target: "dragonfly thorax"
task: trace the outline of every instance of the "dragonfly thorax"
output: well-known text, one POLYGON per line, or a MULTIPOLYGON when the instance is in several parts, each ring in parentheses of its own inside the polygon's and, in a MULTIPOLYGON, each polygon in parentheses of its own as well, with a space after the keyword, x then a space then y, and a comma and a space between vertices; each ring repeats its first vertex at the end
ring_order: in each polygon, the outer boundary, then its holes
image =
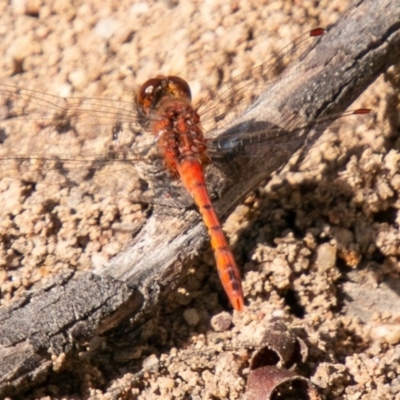
POLYGON ((205 164, 208 160, 206 153, 207 148, 205 139, 200 124, 200 119, 196 110, 189 104, 183 101, 168 98, 164 101, 159 101, 163 108, 163 114, 162 118, 153 121, 151 128, 155 136, 158 137, 158 145, 160 152, 163 156, 167 167, 173 175, 175 175, 179 164, 184 160, 191 158, 198 160, 201 164, 205 164))

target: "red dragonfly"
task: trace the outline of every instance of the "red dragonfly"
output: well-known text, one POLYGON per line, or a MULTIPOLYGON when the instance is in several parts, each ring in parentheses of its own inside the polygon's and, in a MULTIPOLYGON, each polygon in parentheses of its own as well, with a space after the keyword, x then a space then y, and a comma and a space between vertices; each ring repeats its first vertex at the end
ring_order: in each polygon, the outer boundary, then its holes
MULTIPOLYGON (((88 175, 82 165, 101 166, 120 161, 133 163, 134 168, 143 152, 136 143, 136 135, 148 130, 154 135, 158 150, 170 175, 175 178, 179 178, 197 206, 209 234, 221 282, 232 306, 239 311, 244 309, 244 301, 239 270, 207 191, 204 166, 211 161, 209 147, 223 149, 226 145, 217 138, 204 134, 205 130, 210 131, 223 127, 229 115, 237 115, 243 108, 243 99, 248 93, 248 82, 255 83, 256 91, 251 93, 254 99, 274 82, 273 75, 277 65, 284 64, 304 51, 310 39, 320 36, 324 33, 323 29, 317 28, 295 40, 276 57, 232 80, 215 95, 198 107, 192 106, 190 89, 185 80, 175 76, 159 76, 144 83, 137 94, 135 108, 132 103, 100 99, 76 98, 61 98, 30 90, 0 84, 0 132, 3 142, 0 148, 0 176, 15 176, 27 180, 37 180, 36 171, 51 170, 74 171, 73 178, 87 179, 88 175)), ((256 132, 250 131, 229 137, 230 143, 241 142, 256 132)), ((363 114, 370 110, 357 110, 349 114, 363 114)))

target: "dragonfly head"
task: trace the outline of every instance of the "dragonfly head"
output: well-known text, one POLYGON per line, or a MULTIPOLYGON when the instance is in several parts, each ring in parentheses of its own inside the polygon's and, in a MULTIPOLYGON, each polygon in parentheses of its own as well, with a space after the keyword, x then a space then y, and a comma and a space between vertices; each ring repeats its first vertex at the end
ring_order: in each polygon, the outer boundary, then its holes
POLYGON ((148 115, 153 110, 157 110, 162 100, 169 99, 177 99, 191 103, 191 92, 188 83, 180 77, 174 76, 164 76, 160 75, 154 78, 148 80, 140 87, 137 97, 137 104, 140 110, 144 115, 148 115))

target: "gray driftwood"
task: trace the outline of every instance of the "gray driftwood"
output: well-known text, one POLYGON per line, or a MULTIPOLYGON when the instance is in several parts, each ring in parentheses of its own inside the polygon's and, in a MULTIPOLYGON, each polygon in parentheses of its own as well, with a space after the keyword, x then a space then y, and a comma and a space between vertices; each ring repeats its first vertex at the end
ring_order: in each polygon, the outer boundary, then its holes
MULTIPOLYGON (((155 310, 166 291, 174 288, 181 272, 183 261, 197 252, 207 238, 199 217, 195 211, 187 212, 177 217, 155 212, 143 227, 131 247, 93 274, 85 273, 61 276, 50 286, 35 294, 29 294, 12 307, 0 309, 0 397, 20 393, 43 380, 54 367, 58 357, 74 357, 83 344, 94 340, 100 335, 104 335, 129 317, 133 327, 145 319, 148 314, 155 310)), ((249 120, 253 123, 269 121, 279 125, 296 112, 306 122, 322 115, 345 110, 376 78, 398 59, 400 52, 400 3, 396 0, 360 0, 354 2, 339 22, 322 37, 312 51, 263 95, 262 101, 241 119, 233 122, 238 128, 249 120)), ((251 179, 239 179, 246 169, 241 166, 242 161, 233 154, 233 162, 238 165, 234 182, 222 173, 222 181, 228 182, 217 204, 217 211, 223 220, 244 196, 288 160, 305 142, 305 132, 300 130, 298 139, 289 142, 283 138, 270 143, 266 149, 267 167, 263 158, 254 158, 250 161, 253 174, 251 179)), ((246 144, 245 151, 254 151, 250 144, 246 144)), ((306 132, 309 137, 316 132, 306 132)))

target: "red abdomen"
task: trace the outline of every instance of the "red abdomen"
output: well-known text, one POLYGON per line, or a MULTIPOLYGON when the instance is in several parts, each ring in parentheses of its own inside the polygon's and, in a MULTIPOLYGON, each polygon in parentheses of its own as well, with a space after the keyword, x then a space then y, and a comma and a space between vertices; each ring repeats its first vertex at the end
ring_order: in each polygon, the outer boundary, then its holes
POLYGON ((221 281, 231 303, 236 310, 243 310, 244 304, 240 274, 232 253, 210 199, 206 186, 204 174, 204 166, 208 160, 206 153, 206 144, 200 125, 200 118, 191 105, 191 96, 189 87, 185 81, 180 78, 171 76, 167 77, 160 76, 145 83, 140 90, 137 101, 140 110, 148 119, 150 127, 157 138, 159 149, 164 158, 166 167, 172 175, 180 178, 187 191, 191 194, 207 228, 221 281))

